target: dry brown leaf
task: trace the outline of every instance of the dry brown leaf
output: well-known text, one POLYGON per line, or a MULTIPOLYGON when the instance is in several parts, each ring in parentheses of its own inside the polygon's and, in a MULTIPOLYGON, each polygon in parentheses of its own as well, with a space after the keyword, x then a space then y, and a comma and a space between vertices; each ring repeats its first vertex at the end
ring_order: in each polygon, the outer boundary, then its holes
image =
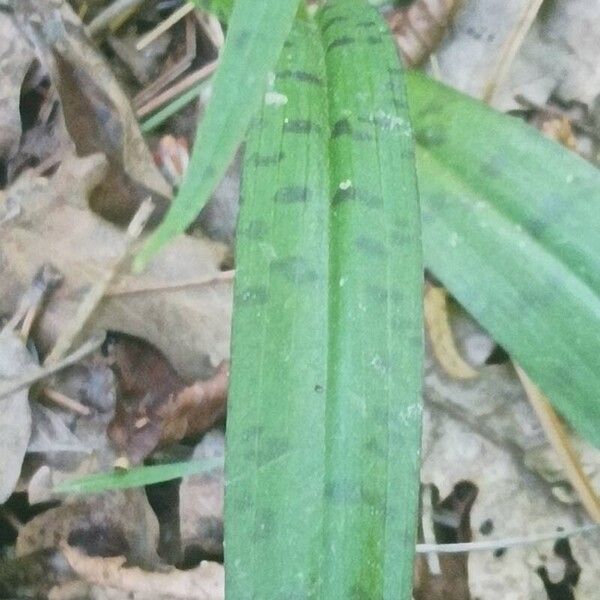
POLYGON ((158 524, 155 515, 149 505, 143 488, 121 491, 114 491, 83 498, 74 498, 57 507, 48 510, 38 515, 26 523, 19 532, 16 544, 16 556, 24 556, 46 549, 55 549, 62 541, 83 548, 87 553, 99 556, 109 556, 124 555, 131 564, 141 565, 150 568, 159 564, 156 548, 158 539, 158 524))
POLYGON ((41 2, 34 0, 23 0, 14 4, 15 22, 20 29, 19 36, 25 38, 36 51, 36 56, 48 77, 51 89, 56 90, 60 102, 56 108, 64 115, 66 126, 78 155, 83 156, 101 152, 107 156, 108 162, 107 176, 100 182, 91 200, 92 206, 109 219, 121 222, 129 221, 142 201, 150 195, 159 209, 155 216, 156 220, 167 207, 170 188, 155 166, 141 134, 128 98, 120 88, 111 70, 89 41, 78 18, 65 1, 41 2))
POLYGON ((65 544, 61 547, 69 564, 76 573, 85 580, 96 585, 123 590, 135 595, 136 600, 224 600, 224 571, 222 564, 211 562, 203 562, 196 568, 184 571, 174 569, 167 572, 149 572, 136 568, 124 567, 125 557, 104 558, 87 556, 75 548, 65 544))
MULTIPOLYGON (((82 299, 101 274, 114 263, 126 244, 125 234, 90 211, 87 205, 87 195, 104 174, 105 161, 101 155, 93 155, 85 159, 71 157, 63 161, 57 171, 49 178, 24 175, 6 190, 6 201, 0 208, 0 236, 2 240, 0 271, 3 287, 0 297, 0 313, 10 314, 14 311, 19 298, 40 265, 50 260, 64 275, 64 283, 53 295, 33 332, 41 352, 47 352, 74 316, 82 299)), ((219 266, 227 255, 226 247, 203 239, 180 236, 152 261, 144 274, 120 278, 119 285, 150 288, 150 293, 125 294, 104 299, 89 325, 89 330, 106 329, 121 331, 147 339, 162 350, 185 379, 190 380, 208 376, 214 367, 229 356, 229 325, 231 316, 232 286, 230 280, 215 280, 214 284, 196 288, 155 291, 161 284, 215 277, 220 273, 219 266)))
POLYGON ((424 316, 434 355, 447 374, 458 379, 471 379, 477 377, 478 372, 469 365, 461 356, 454 342, 453 335, 448 318, 447 303, 447 291, 443 288, 429 285, 426 290, 424 300, 424 316))
POLYGON ((171 366, 163 354, 142 339, 118 333, 109 334, 105 349, 109 363, 114 373, 117 386, 117 406, 115 416, 109 427, 109 436, 121 453, 127 457, 131 463, 138 464, 158 448, 204 432, 225 414, 228 379, 228 365, 223 363, 210 380, 199 381, 188 387, 171 366))

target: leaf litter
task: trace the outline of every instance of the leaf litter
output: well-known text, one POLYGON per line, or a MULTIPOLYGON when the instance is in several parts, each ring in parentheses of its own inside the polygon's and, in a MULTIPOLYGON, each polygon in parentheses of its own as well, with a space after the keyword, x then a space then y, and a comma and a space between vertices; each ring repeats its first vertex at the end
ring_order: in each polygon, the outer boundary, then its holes
MULTIPOLYGON (((234 163, 219 202, 210 203, 199 225, 221 243, 199 234, 179 238, 159 254, 142 275, 129 275, 125 263, 77 336, 82 343, 96 331, 112 331, 103 349, 5 399, 0 427, 15 437, 10 452, 1 452, 0 490, 6 503, 1 519, 23 520, 0 567, 0 593, 51 598, 223 598, 223 468, 146 488, 114 491, 84 497, 55 495, 56 485, 90 473, 110 471, 121 454, 132 464, 223 457, 223 424, 227 385, 226 374, 232 301, 230 248, 237 208, 239 165, 234 163), (49 400, 47 390, 74 403, 59 405, 49 400)), ((161 158, 156 167, 130 107, 130 98, 156 77, 156 64, 172 51, 169 37, 155 40, 152 60, 135 61, 130 48, 140 36, 137 27, 158 26, 164 15, 152 7, 131 13, 123 25, 97 32, 119 56, 102 55, 85 34, 79 18, 66 2, 20 2, 12 13, 0 11, 0 298, 0 315, 13 316, 40 267, 49 261, 64 277, 31 323, 31 341, 26 345, 13 328, 0 333, 1 379, 39 371, 39 357, 46 357, 75 316, 95 283, 108 273, 129 244, 124 228, 147 196, 157 205, 151 225, 163 214, 185 167, 196 116, 203 102, 163 124, 168 137, 149 137, 161 158)), ((597 534, 560 538, 587 521, 583 508, 544 435, 513 368, 493 342, 441 289, 431 297, 428 326, 432 339, 426 365, 420 542, 439 544, 500 539, 496 550, 453 555, 434 552, 418 555, 414 598, 524 598, 594 597, 598 564, 597 534), (557 540, 504 549, 500 541, 555 531, 557 540)), ((497 3, 483 14, 474 2, 418 2, 411 7, 408 22, 398 12, 390 16, 403 50, 415 62, 428 60, 431 72, 481 98, 488 94, 496 106, 559 115, 543 129, 570 147, 581 144, 583 129, 594 124, 594 100, 600 92, 592 61, 596 38, 584 21, 599 21, 598 8, 560 1, 538 12, 528 0, 497 3), (583 111, 564 125, 564 101, 580 101, 583 111)), ((593 490, 600 489, 600 453, 571 433, 570 440, 593 490)), ((87 22, 110 3, 93 2, 87 22)), ((205 49, 204 63, 215 56, 205 49)))

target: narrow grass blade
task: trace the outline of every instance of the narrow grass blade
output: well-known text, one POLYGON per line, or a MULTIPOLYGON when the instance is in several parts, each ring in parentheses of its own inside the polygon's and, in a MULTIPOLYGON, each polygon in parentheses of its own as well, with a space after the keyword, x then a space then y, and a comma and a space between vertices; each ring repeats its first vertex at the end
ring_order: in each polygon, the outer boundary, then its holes
POLYGON ((572 425, 591 442, 600 447, 600 371, 596 362, 600 351, 600 172, 581 158, 545 138, 519 120, 501 114, 415 72, 409 75, 411 108, 418 142, 417 162, 423 214, 425 264, 529 374, 572 425))
POLYGON ((196 216, 204 205, 225 172, 245 134, 249 123, 258 108, 266 86, 268 73, 276 63, 297 11, 299 0, 237 0, 231 15, 228 32, 217 72, 214 81, 213 93, 205 114, 199 126, 189 166, 178 194, 164 221, 150 237, 136 258, 133 268, 140 269, 153 253, 177 234, 183 232, 196 216))
POLYGON ((109 490, 132 488, 171 480, 195 474, 205 473, 223 464, 223 458, 211 458, 200 461, 193 461, 137 467, 126 471, 115 471, 93 474, 59 484, 52 490, 56 493, 63 494, 69 493, 80 494, 98 493, 109 490))
POLYGON ((238 235, 231 383, 228 407, 226 478, 226 590, 231 598, 410 598, 419 476, 422 291, 419 220, 411 136, 402 77, 394 45, 377 13, 363 4, 348 0, 329 3, 318 20, 318 34, 310 24, 298 23, 288 41, 258 123, 252 129, 247 144, 238 235))

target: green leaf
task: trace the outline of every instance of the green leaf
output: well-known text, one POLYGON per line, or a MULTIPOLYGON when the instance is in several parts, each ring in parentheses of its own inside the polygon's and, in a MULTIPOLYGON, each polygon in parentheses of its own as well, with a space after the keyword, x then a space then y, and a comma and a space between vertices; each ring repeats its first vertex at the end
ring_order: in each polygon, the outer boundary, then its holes
POLYGON ((98 493, 110 490, 138 487, 179 478, 190 475, 208 472, 224 463, 222 458, 210 458, 200 461, 191 461, 138 467, 124 471, 114 470, 116 471, 87 475, 80 478, 64 482, 56 486, 53 491, 60 494, 72 493, 77 494, 85 494, 98 493))
POLYGON ((600 447, 600 370, 597 363, 600 350, 600 174, 596 168, 515 118, 503 115, 418 73, 411 73, 408 79, 413 121, 418 142, 417 163, 423 214, 424 255, 427 267, 528 373, 571 424, 591 442, 600 447))
POLYGON ((310 24, 297 22, 277 68, 276 79, 247 142, 237 243, 231 379, 228 407, 226 474, 226 587, 231 598, 410 598, 419 476, 422 338, 421 300, 422 284, 418 207, 411 136, 402 74, 393 42, 377 13, 362 2, 343 0, 329 3, 318 18, 319 32, 310 24))
POLYGON ((136 258, 134 268, 138 271, 156 251, 176 235, 183 232, 191 223, 205 204, 224 174, 245 134, 249 123, 259 106, 267 81, 267 75, 275 64, 291 27, 300 0, 237 0, 230 18, 228 32, 220 61, 220 65, 214 79, 213 93, 205 114, 199 126, 189 166, 178 194, 164 221, 150 237, 136 258))

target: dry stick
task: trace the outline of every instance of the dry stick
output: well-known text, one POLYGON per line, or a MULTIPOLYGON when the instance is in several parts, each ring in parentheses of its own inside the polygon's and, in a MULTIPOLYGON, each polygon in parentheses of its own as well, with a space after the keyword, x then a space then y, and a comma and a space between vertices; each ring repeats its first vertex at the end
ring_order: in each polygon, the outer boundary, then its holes
POLYGON ((113 21, 120 18, 123 14, 137 9, 143 4, 144 0, 116 0, 114 2, 94 18, 85 29, 87 34, 91 37, 97 35, 110 26, 113 21))
POLYGON ((578 457, 570 441, 568 434, 553 408, 543 393, 529 378, 519 365, 515 364, 515 368, 525 390, 530 403, 534 410, 550 443, 557 454, 569 481, 578 494, 582 504, 590 517, 596 522, 600 524, 600 500, 583 470, 578 457))
POLYGON ((492 76, 485 86, 483 92, 483 101, 490 104, 498 87, 505 79, 522 44, 538 13, 543 0, 530 0, 530 4, 521 18, 516 28, 501 51, 501 55, 494 72, 492 76))
POLYGON ((529 546, 548 541, 553 541, 600 530, 600 525, 591 524, 585 526, 574 528, 570 530, 550 533, 537 534, 529 536, 472 542, 445 544, 416 544, 416 553, 430 553, 432 552, 449 554, 454 553, 463 553, 477 551, 491 551, 513 547, 525 546, 529 546))
POLYGON ((185 72, 191 65, 197 54, 196 41, 196 25, 193 18, 187 18, 185 25, 185 36, 186 48, 184 54, 171 66, 135 96, 133 100, 133 104, 135 108, 139 107, 149 101, 164 89, 170 83, 185 72))
POLYGON ((62 360, 55 363, 49 366, 40 368, 20 377, 4 379, 0 383, 0 400, 7 396, 27 387, 71 365, 76 363, 98 349, 104 341, 105 335, 103 334, 91 338, 83 344, 75 351, 62 360))
POLYGON ((235 270, 223 271, 216 275, 206 278, 184 281, 177 281, 160 283, 131 285, 115 285, 110 287, 105 294, 107 296, 117 296, 147 293, 152 293, 170 291, 176 291, 190 288, 208 286, 221 282, 227 282, 232 281, 235 275, 235 270))
POLYGON ((137 51, 141 51, 154 41, 188 14, 194 10, 194 5, 190 3, 185 3, 153 29, 139 39, 135 47, 137 51))
POLYGON ((61 333, 52 350, 44 362, 44 365, 50 365, 58 360, 68 351, 76 337, 83 328, 101 300, 116 275, 118 270, 128 256, 132 244, 140 235, 147 221, 154 209, 154 205, 151 200, 147 199, 141 205, 135 214, 127 230, 127 238, 123 248, 112 266, 105 271, 91 288, 79 306, 76 315, 61 333))
POLYGON ((153 112, 170 101, 175 97, 183 93, 199 82, 207 78, 214 73, 217 67, 217 59, 200 68, 184 78, 164 92, 158 95, 139 108, 136 112, 137 117, 141 118, 153 112))
POLYGON ((74 412, 83 416, 88 416, 91 412, 89 408, 85 406, 76 400, 69 397, 55 389, 46 386, 42 391, 47 398, 61 407, 74 412))

